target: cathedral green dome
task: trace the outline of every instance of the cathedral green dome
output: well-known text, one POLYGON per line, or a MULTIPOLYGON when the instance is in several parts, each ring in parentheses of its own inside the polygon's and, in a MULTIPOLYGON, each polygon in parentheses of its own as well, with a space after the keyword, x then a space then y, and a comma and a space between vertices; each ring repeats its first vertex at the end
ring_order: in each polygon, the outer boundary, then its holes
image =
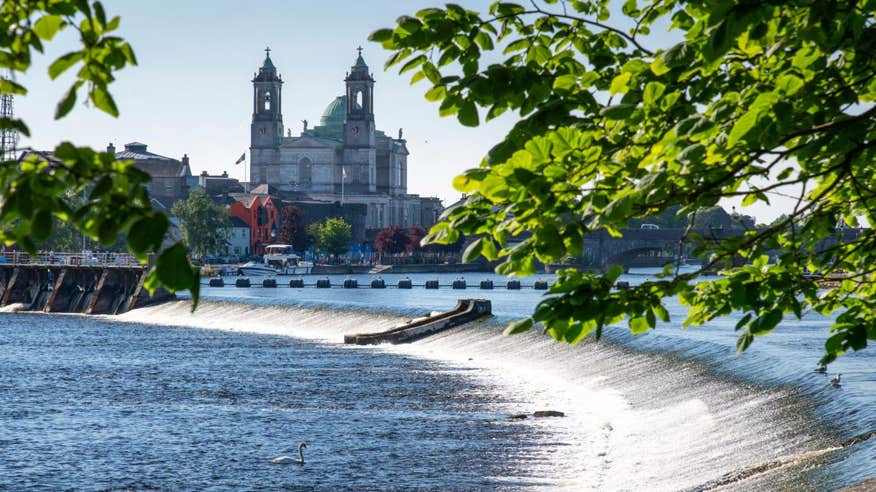
POLYGON ((343 126, 346 113, 346 96, 338 96, 327 106, 321 117, 320 122, 320 126, 330 127, 343 126))

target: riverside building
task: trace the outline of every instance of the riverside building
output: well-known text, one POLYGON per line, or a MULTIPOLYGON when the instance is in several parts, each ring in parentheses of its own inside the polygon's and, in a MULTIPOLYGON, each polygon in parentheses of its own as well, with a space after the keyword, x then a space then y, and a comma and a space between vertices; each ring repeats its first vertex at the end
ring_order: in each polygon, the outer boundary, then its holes
POLYGON ((318 203, 347 206, 364 216, 352 222, 362 224, 367 232, 394 225, 406 227, 417 225, 428 227, 435 223, 442 210, 440 200, 407 193, 408 151, 401 129, 396 139, 376 128, 373 96, 374 80, 359 48, 359 53, 345 80, 345 93, 330 102, 316 126, 309 128, 305 119, 303 132, 293 136, 291 130, 285 130, 282 112, 282 90, 284 82, 273 63, 268 48, 264 62, 252 79, 253 91, 249 179, 252 186, 269 185, 284 201, 301 204, 303 209, 318 203))

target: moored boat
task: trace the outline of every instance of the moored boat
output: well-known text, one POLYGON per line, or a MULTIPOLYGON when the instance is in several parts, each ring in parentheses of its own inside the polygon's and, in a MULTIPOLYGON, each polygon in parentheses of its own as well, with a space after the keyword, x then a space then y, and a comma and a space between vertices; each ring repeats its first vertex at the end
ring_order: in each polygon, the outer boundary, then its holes
POLYGON ((294 253, 292 246, 283 244, 275 244, 266 246, 263 262, 259 262, 251 261, 239 266, 238 271, 238 275, 255 276, 296 275, 309 274, 313 266, 312 262, 304 261, 294 253))

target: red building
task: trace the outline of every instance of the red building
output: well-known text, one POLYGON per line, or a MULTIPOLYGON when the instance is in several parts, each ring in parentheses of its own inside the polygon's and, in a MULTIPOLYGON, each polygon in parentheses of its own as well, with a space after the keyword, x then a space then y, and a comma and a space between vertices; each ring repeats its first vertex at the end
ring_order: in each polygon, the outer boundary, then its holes
POLYGON ((264 247, 276 241, 279 228, 279 216, 282 203, 268 194, 257 193, 261 187, 257 187, 250 193, 232 193, 231 197, 235 200, 229 207, 229 215, 243 220, 250 228, 250 251, 256 254, 264 254, 264 247))

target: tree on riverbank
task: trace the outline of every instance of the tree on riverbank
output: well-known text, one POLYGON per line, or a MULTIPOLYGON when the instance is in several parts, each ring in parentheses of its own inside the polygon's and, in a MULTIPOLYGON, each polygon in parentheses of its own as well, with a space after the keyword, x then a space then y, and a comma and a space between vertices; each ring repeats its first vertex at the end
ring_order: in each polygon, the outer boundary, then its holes
POLYGON ((388 254, 390 255, 405 252, 410 243, 411 239, 407 231, 397 226, 391 226, 378 231, 374 243, 376 250, 382 254, 388 254))
POLYGON ((352 238, 352 226, 342 218, 329 218, 321 223, 313 223, 308 227, 308 231, 312 238, 316 250, 333 255, 341 255, 349 251, 352 238))
POLYGON ((310 246, 311 241, 307 232, 303 224, 303 219, 304 213, 297 207, 293 205, 285 205, 280 212, 280 223, 279 236, 280 242, 293 246, 294 251, 304 251, 310 246))
MULTIPOLYGON (((128 250, 144 263, 149 252, 159 253, 145 285, 150 290, 161 284, 171 290, 190 289, 194 308, 197 304, 199 289, 198 270, 188 263, 184 246, 180 242, 161 250, 169 225, 166 215, 153 211, 145 186, 150 177, 134 167, 132 162, 117 162, 113 154, 62 142, 53 149, 50 158, 34 152, 19 160, 6 160, 0 166, 0 241, 34 253, 39 243, 49 238, 58 220, 73 225, 78 232, 106 246, 116 243, 120 234, 125 236, 128 250), (86 196, 80 204, 70 198, 86 196)), ((48 75, 54 79, 69 71, 73 73, 72 84, 55 108, 55 119, 63 118, 73 109, 80 97, 84 97, 90 105, 116 118, 120 112, 108 89, 117 71, 137 63, 132 47, 115 33, 121 23, 119 17, 109 17, 100 2, 65 0, 38 2, 26 0, 4 0, 0 9, 0 46, 0 94, 27 96, 27 88, 17 81, 31 66, 35 54, 42 53, 58 32, 70 28, 79 34, 79 46, 55 59, 48 67, 48 75), (13 77, 4 77, 8 70, 13 77)), ((2 117, 0 128, 12 130, 30 137, 29 127, 22 119, 2 117)))
MULTIPOLYGON (((450 210, 427 239, 452 243, 462 234, 484 234, 467 248, 465 258, 502 259, 498 272, 525 276, 534 272, 536 259, 552 264, 582 253, 584 235, 601 229, 617 236, 629 220, 653 216, 675 206, 696 225, 697 211, 729 198, 741 198, 743 206, 792 196, 786 220, 734 237, 699 244, 709 258, 697 272, 668 275, 624 290, 611 290, 622 268, 615 266, 600 274, 569 269, 559 271, 557 281, 531 317, 508 328, 511 333, 527 330, 539 321, 554 338, 574 343, 626 318, 630 331, 639 334, 670 318, 662 299, 677 295, 690 309, 683 325, 699 325, 735 310, 746 313, 737 325, 739 351, 745 350, 757 336, 767 334, 787 315, 799 317, 809 309, 826 315, 838 311, 821 362, 828 363, 847 350, 860 350, 876 337, 876 236, 871 229, 856 230, 837 241, 837 216, 856 228, 859 217, 876 224, 876 167, 876 56, 876 29, 872 2, 841 4, 829 1, 749 2, 625 1, 621 14, 609 8, 609 0, 535 1, 524 4, 495 2, 484 16, 453 4, 398 18, 396 28, 376 30, 370 37, 393 52, 386 64, 427 83, 426 100, 438 103, 440 116, 455 116, 464 126, 476 126, 512 110, 520 119, 478 166, 455 178, 454 187, 468 195, 465 206, 450 210), (847 281, 821 292, 811 273, 842 273, 847 281), (670 24, 676 33, 673 45, 661 48, 649 30, 670 24), (701 282, 701 272, 723 267, 727 275, 701 282), (779 251, 776 263, 768 264, 767 251, 779 251), (748 266, 732 267, 736 257, 746 258, 748 266)), ((687 240, 700 240, 690 231, 687 240)))
POLYGON ((195 188, 189 195, 188 200, 176 202, 172 208, 173 215, 179 219, 184 236, 184 240, 190 251, 199 256, 226 251, 231 230, 231 222, 226 208, 213 202, 201 188, 195 188))

